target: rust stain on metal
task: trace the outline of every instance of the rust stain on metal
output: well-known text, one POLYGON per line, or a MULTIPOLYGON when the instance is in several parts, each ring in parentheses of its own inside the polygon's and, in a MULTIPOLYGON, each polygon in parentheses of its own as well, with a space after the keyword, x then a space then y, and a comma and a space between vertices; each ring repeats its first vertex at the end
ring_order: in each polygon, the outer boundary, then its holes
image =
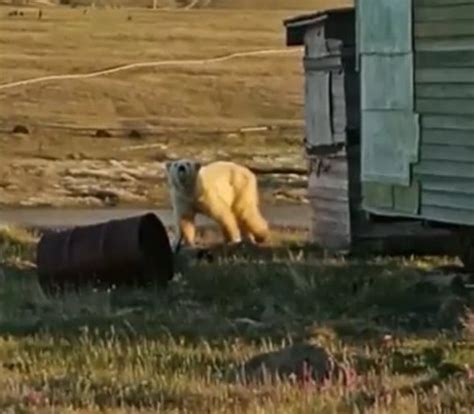
POLYGON ((70 287, 75 288, 86 285, 103 286, 146 286, 159 285, 164 286, 172 279, 174 271, 172 250, 166 230, 162 222, 155 214, 149 214, 92 225, 76 227, 65 231, 46 233, 41 239, 37 248, 37 263, 40 285, 47 290, 70 287))

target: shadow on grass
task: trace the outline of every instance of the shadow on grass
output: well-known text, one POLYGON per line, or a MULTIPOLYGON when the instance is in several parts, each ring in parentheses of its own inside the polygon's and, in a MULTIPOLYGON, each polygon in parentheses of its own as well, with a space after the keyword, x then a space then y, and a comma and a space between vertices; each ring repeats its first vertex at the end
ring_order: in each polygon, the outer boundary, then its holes
MULTIPOLYGON (((166 291, 155 290, 119 289, 108 291, 85 289, 78 292, 69 292, 53 298, 44 295, 39 286, 34 271, 22 271, 11 267, 5 269, 6 277, 0 292, 0 334, 21 335, 45 332, 61 335, 75 335, 85 326, 91 329, 108 329, 112 326, 128 335, 144 337, 154 337, 163 335, 182 336, 191 339, 211 341, 217 339, 243 337, 250 339, 266 337, 277 340, 288 337, 302 337, 312 327, 333 321, 333 328, 345 337, 355 339, 381 335, 383 331, 419 332, 439 328, 439 311, 446 299, 454 297, 449 286, 441 287, 423 283, 424 272, 417 263, 396 259, 365 261, 334 259, 324 259, 307 262, 295 260, 252 261, 235 258, 214 264, 197 264, 182 275, 178 275, 166 291)), ((471 301, 470 295, 455 296, 462 304, 471 301)))

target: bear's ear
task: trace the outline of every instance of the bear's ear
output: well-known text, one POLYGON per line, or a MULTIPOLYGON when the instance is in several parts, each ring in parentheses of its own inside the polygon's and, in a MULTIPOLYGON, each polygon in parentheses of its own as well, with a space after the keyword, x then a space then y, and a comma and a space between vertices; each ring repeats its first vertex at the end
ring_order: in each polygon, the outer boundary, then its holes
POLYGON ((169 172, 172 164, 172 162, 168 161, 169 162, 165 162, 165 167, 167 172, 169 172))
POLYGON ((197 172, 201 169, 202 165, 201 162, 197 161, 194 163, 195 169, 196 173, 197 172))

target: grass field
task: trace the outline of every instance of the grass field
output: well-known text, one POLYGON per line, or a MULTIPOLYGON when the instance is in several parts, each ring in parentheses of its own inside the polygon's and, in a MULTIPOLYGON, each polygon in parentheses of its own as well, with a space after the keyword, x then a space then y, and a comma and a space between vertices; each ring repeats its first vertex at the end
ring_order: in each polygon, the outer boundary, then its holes
MULTIPOLYGON (((97 78, 46 82, 0 90, 0 201, 1 205, 54 206, 105 205, 98 189, 107 187, 118 204, 151 205, 166 205, 169 199, 163 183, 163 160, 186 156, 203 160, 232 159, 251 165, 306 167, 302 152, 303 124, 303 84, 301 52, 288 54, 239 58, 219 63, 200 65, 178 64, 174 66, 136 69, 97 78), (271 126, 273 130, 239 133, 240 127, 271 126), (27 135, 10 133, 17 123, 30 129, 27 135), (107 129, 111 137, 95 138, 96 129, 107 129), (133 128, 140 133, 129 137, 133 128)), ((23 8, 24 16, 7 16, 14 7, 0 6, 1 84, 42 76, 61 74, 78 74, 135 62, 210 58, 245 51, 285 48, 285 35, 282 20, 305 10, 341 3, 300 1, 293 3, 288 1, 236 2, 218 1, 203 9, 158 11, 142 8, 101 8, 91 9, 64 7, 43 7, 43 19, 37 19, 37 8, 23 8)), ((306 185, 301 177, 291 183, 285 177, 272 177, 264 182, 264 200, 274 202, 276 193, 291 192, 286 201, 300 201, 306 185)))
POLYGON ((474 316, 465 316, 465 310, 474 304, 472 293, 455 289, 453 284, 445 283, 450 274, 440 275, 439 266, 456 265, 454 258, 374 258, 367 260, 324 257, 316 252, 310 257, 290 256, 263 262, 234 257, 214 264, 198 263, 179 274, 166 291, 118 290, 108 292, 85 290, 53 298, 41 294, 33 267, 36 236, 17 229, 1 229, 0 234, 0 268, 4 274, 0 287, 0 411, 18 413, 152 413, 381 413, 470 413, 474 404, 474 316), (275 384, 246 382, 235 377, 236 370, 252 356, 301 342, 323 346, 341 363, 358 373, 350 384, 329 381, 322 390, 309 383, 293 383, 285 378, 275 384))

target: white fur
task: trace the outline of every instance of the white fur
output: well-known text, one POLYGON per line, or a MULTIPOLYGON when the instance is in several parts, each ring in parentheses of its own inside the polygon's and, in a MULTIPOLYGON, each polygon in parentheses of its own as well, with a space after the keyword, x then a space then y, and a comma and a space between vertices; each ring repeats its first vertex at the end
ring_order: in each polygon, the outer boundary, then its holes
POLYGON ((247 168, 232 162, 217 161, 202 167, 198 162, 187 160, 178 160, 166 164, 166 168, 175 218, 178 239, 183 239, 188 245, 193 245, 195 241, 195 214, 201 213, 217 221, 223 231, 226 241, 236 243, 242 241, 242 235, 251 240, 264 241, 268 236, 269 231, 268 224, 261 214, 259 208, 257 181, 255 175, 247 168))

